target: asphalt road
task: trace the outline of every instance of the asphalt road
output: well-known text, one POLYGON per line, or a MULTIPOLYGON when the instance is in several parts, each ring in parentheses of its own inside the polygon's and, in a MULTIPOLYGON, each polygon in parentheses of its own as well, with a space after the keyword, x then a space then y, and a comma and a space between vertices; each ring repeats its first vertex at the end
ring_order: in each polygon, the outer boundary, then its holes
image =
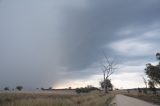
POLYGON ((158 105, 152 104, 138 99, 126 96, 122 95, 116 95, 112 102, 111 102, 110 106, 160 106, 158 105))

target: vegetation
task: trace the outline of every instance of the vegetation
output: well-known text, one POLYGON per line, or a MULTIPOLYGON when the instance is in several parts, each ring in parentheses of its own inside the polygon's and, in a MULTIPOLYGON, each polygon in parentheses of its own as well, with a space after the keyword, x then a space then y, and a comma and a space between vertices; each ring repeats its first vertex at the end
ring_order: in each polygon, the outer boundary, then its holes
POLYGON ((113 90, 113 86, 111 82, 111 80, 107 79, 105 79, 105 82, 103 81, 100 82, 101 87, 104 89, 104 86, 106 90, 107 88, 107 91, 110 90, 112 91, 113 90), (105 83, 105 84, 104 85, 104 83, 105 83))
POLYGON ((149 80, 148 83, 150 90, 152 90, 154 94, 156 94, 156 90, 155 83, 153 80, 149 80))
MULTIPOLYGON (((160 63, 159 61, 159 64, 154 66, 155 65, 153 65, 149 63, 146 65, 146 67, 145 71, 148 77, 157 84, 160 84, 160 63)), ((160 61, 160 53, 157 53, 156 56, 156 58, 160 61)))
POLYGON ((5 87, 4 89, 5 91, 9 91, 9 87, 5 87))
MULTIPOLYGON (((154 66, 155 65, 153 65, 150 63, 147 64, 145 70, 145 72, 149 79, 148 83, 149 87, 153 92, 155 95, 156 93, 156 85, 160 85, 160 63, 159 61, 159 64, 154 66)), ((160 53, 157 53, 156 56, 157 60, 159 60, 160 61, 160 53)))
POLYGON ((92 86, 88 86, 86 87, 82 88, 84 87, 78 88, 76 89, 76 93, 86 93, 96 90, 100 90, 97 88, 92 86))
POLYGON ((159 64, 155 66, 149 63, 149 64, 146 65, 146 67, 145 71, 148 77, 157 84, 160 84, 160 65, 159 64))
POLYGON ((114 70, 118 68, 116 67, 117 65, 113 59, 106 58, 108 57, 105 55, 105 54, 104 52, 105 60, 103 64, 102 63, 103 68, 102 69, 104 79, 101 83, 100 81, 101 86, 104 90, 104 93, 108 93, 108 87, 113 88, 112 83, 111 85, 111 80, 109 80, 109 77, 116 71, 114 70))
POLYGON ((16 89, 20 91, 23 89, 23 86, 17 86, 16 89))
POLYGON ((113 94, 108 94, 107 96, 103 94, 98 92, 94 92, 81 95, 71 94, 62 94, 44 93, 23 93, 21 92, 17 93, 13 93, 9 92, 7 93, 0 93, 0 106, 78 106, 107 106, 112 99, 113 98, 113 94))

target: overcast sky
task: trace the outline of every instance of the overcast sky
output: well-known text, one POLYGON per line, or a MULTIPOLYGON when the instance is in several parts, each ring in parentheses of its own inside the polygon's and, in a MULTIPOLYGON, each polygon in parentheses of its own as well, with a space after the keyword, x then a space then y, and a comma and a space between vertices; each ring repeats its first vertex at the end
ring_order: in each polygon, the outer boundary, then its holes
POLYGON ((105 52, 108 57, 116 59, 119 67, 113 75, 111 79, 115 87, 120 88, 144 87, 143 80, 141 77, 144 73, 145 64, 149 62, 156 62, 155 54, 160 51, 160 0, 90 0, 0 0, 0 89, 6 86, 13 87, 17 85, 22 85, 26 88, 47 87, 52 86, 55 88, 61 88, 70 86, 75 87, 90 85, 99 86, 99 81, 103 79, 100 63, 104 59, 103 52, 105 52))

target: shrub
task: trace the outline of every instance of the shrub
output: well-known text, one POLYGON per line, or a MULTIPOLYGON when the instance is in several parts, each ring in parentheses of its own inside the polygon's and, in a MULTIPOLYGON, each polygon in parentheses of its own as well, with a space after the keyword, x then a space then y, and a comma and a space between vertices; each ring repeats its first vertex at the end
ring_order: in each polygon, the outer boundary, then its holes
POLYGON ((82 88, 84 87, 79 88, 76 88, 76 93, 87 93, 94 90, 100 90, 98 88, 90 86, 86 87, 82 88))
POLYGON ((20 91, 23 89, 23 86, 17 86, 16 89, 20 91))

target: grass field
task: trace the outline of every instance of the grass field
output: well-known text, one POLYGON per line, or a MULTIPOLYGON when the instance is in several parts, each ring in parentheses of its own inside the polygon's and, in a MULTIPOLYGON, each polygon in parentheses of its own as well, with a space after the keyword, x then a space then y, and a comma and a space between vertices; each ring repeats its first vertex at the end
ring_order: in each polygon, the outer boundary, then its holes
POLYGON ((0 94, 0 106, 107 106, 113 97, 114 95, 110 93, 111 94, 104 95, 104 94, 99 92, 95 92, 84 94, 79 94, 81 95, 75 94, 55 94, 50 92, 46 93, 27 93, 21 92, 17 93, 13 92, 3 92, 1 93, 0 94))

